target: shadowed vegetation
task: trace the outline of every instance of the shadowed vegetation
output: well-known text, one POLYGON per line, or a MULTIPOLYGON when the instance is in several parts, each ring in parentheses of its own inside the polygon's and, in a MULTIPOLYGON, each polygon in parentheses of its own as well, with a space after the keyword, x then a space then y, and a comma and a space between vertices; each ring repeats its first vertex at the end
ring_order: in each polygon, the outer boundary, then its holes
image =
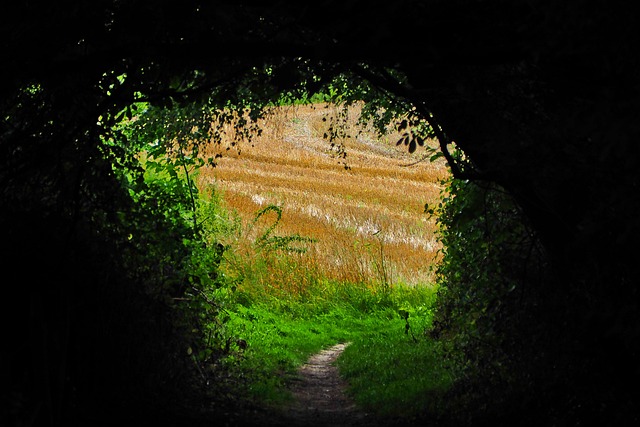
MULTIPOLYGON (((640 269, 633 249, 640 238, 639 146, 640 76, 637 11, 603 1, 532 2, 439 0, 383 2, 345 1, 312 2, 296 7, 281 1, 154 2, 148 1, 45 2, 39 0, 9 3, 0 16, 0 236, 5 301, 15 310, 3 310, 0 374, 3 425, 114 425, 127 412, 133 425, 167 422, 194 425, 252 415, 236 392, 240 384, 260 384, 269 396, 302 355, 332 339, 353 338, 355 350, 365 333, 373 333, 370 349, 394 340, 421 364, 414 369, 422 378, 437 358, 447 370, 398 389, 417 390, 403 402, 419 419, 443 425, 623 425, 637 423, 640 337, 640 269), (254 352, 272 320, 282 334, 300 337, 282 344, 314 342, 300 351, 282 350, 283 357, 254 352), (317 317, 334 312, 347 323, 331 332, 306 330, 317 317), (444 162, 453 179, 436 184, 444 169, 425 163, 400 170, 396 165, 423 157, 444 162), (311 99, 336 107, 325 122, 302 104, 311 99), (347 138, 347 126, 360 109, 364 131, 347 138), (422 289, 427 293, 408 301, 407 289, 422 289), (433 274, 425 268, 434 257, 440 261, 433 274), (259 372, 259 359, 278 362, 259 372), (417 220, 412 215, 425 210, 434 217, 417 220), (385 144, 371 144, 374 129, 385 144), (340 195, 343 187, 354 189, 351 198, 340 195), (383 332, 400 324, 399 336, 383 332)), ((360 389, 369 370, 386 370, 391 360, 359 366, 351 349, 342 366, 363 402, 385 411, 378 386, 360 389)), ((392 371, 376 378, 398 378, 392 371)))

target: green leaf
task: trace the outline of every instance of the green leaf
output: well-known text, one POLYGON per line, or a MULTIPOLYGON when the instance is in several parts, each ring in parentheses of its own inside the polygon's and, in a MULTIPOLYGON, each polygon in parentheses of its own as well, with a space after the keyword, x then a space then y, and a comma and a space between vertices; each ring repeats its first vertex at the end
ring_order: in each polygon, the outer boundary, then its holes
POLYGON ((430 157, 430 161, 432 161, 432 162, 438 159, 443 157, 444 156, 442 152, 439 151, 435 153, 435 154, 430 157))
POLYGON ((414 139, 412 139, 409 144, 409 153, 414 153, 417 147, 416 140, 414 139))

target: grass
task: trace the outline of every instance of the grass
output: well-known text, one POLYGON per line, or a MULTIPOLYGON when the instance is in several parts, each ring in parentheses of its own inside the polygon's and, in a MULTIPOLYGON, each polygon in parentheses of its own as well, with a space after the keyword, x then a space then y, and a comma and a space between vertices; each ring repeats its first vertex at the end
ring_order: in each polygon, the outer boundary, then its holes
MULTIPOLYGON (((322 115, 334 112, 331 107, 296 106, 275 108, 264 125, 265 131, 252 147, 240 147, 242 154, 226 154, 215 168, 201 170, 197 178, 201 193, 213 195, 208 210, 200 215, 207 220, 211 237, 227 247, 220 267, 227 284, 216 291, 216 298, 224 308, 222 327, 227 354, 219 360, 237 379, 243 379, 245 393, 262 404, 279 406, 292 398, 285 387, 298 368, 313 353, 339 342, 352 342, 339 360, 340 373, 351 383, 350 392, 363 407, 380 414, 407 417, 436 410, 433 397, 447 388, 452 381, 449 372, 442 365, 441 349, 422 334, 431 322, 431 309, 435 296, 430 267, 437 259, 438 244, 434 236, 434 223, 423 214, 425 203, 438 202, 439 180, 447 173, 443 164, 420 163, 406 167, 417 159, 394 146, 395 135, 376 137, 357 124, 357 108, 351 110, 350 132, 357 136, 346 142, 350 167, 347 171, 333 155, 322 136, 328 126, 322 115)), ((210 156, 225 145, 212 144, 210 156)))
POLYGON ((435 400, 427 398, 446 389, 451 382, 450 373, 442 366, 441 349, 421 334, 432 318, 429 310, 434 291, 430 288, 397 288, 383 295, 369 288, 354 288, 336 283, 326 283, 303 296, 277 297, 260 292, 249 294, 242 292, 235 294, 233 306, 229 311, 231 317, 226 326, 229 333, 247 342, 247 348, 232 360, 235 369, 252 379, 246 387, 252 398, 269 405, 280 405, 292 398, 286 388, 287 382, 311 354, 339 342, 352 342, 339 360, 340 373, 351 383, 350 391, 358 403, 368 410, 387 416, 409 417, 437 409, 429 406, 435 400), (412 314, 406 320, 399 314, 403 310, 412 314), (406 330, 408 319, 410 328, 406 330))
POLYGON ((426 413, 431 414, 437 413, 439 399, 452 383, 452 375, 443 365, 443 354, 440 344, 423 337, 414 341, 401 333, 402 327, 394 321, 357 336, 338 361, 338 365, 341 374, 350 384, 350 391, 360 405, 368 411, 387 416, 412 418, 426 413))

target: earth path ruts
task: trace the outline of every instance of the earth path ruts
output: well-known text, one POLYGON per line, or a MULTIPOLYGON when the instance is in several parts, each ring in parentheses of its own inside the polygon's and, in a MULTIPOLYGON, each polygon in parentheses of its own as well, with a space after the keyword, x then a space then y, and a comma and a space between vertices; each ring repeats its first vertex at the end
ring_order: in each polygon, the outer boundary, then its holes
POLYGON ((294 400, 286 410, 285 416, 290 420, 292 425, 309 426, 350 426, 371 425, 371 421, 366 413, 357 408, 355 404, 346 394, 347 383, 339 376, 338 369, 333 364, 349 343, 339 343, 312 356, 298 371, 299 375, 292 383, 291 388, 294 400))

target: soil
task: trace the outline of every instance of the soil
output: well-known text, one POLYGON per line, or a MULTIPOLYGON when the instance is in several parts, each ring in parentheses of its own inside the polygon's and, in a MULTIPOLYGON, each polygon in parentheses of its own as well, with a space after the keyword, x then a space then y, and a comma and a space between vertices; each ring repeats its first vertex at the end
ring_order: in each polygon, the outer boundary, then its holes
POLYGON ((295 400, 287 407, 285 416, 290 420, 289 425, 304 426, 350 426, 371 425, 370 415, 359 409, 346 393, 347 384, 339 375, 338 370, 334 363, 349 343, 341 343, 320 352, 310 357, 307 363, 300 368, 298 378, 292 382, 291 391, 295 400))
POLYGON ((278 427, 282 426, 293 427, 343 427, 364 426, 375 427, 408 425, 405 420, 386 418, 371 414, 361 409, 347 394, 348 383, 340 377, 338 370, 334 363, 349 343, 339 343, 310 357, 306 364, 299 368, 297 377, 290 381, 290 390, 293 396, 293 401, 277 413, 266 413, 254 412, 252 420, 246 420, 261 426, 278 427))

